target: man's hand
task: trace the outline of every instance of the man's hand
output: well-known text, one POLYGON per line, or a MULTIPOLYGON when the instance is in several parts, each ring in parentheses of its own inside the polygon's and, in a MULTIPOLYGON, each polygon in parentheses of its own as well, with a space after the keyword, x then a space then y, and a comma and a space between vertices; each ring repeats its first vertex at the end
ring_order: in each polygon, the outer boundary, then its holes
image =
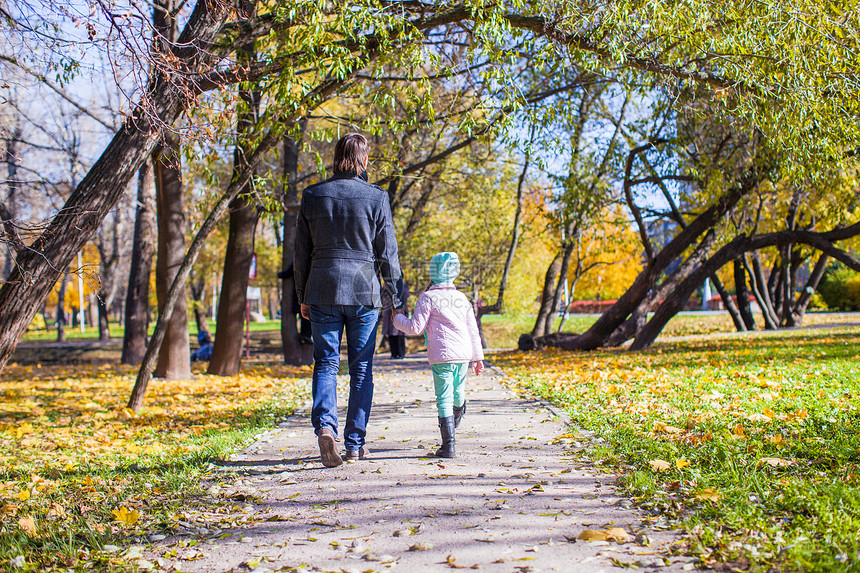
POLYGON ((306 304, 301 304, 300 307, 300 312, 302 317, 308 320, 310 320, 309 312, 310 310, 310 306, 306 304))
POLYGON ((405 316, 406 314, 406 308, 405 306, 403 307, 394 309, 395 314, 397 314, 405 316))
POLYGON ((475 375, 479 375, 484 371, 484 367, 483 360, 479 360, 474 362, 473 366, 475 375))

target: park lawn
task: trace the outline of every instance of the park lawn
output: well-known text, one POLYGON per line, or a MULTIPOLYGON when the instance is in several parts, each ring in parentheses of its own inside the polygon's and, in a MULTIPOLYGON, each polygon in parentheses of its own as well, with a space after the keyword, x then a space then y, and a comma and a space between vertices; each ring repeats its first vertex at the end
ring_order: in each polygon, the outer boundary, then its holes
MULTIPOLYGON (((28 342, 55 342, 57 337, 55 324, 49 324, 48 329, 31 327, 23 336, 22 340, 28 342)), ((68 341, 98 340, 99 333, 97 327, 86 326, 83 333, 76 327, 66 326, 66 337, 68 341)), ((267 332, 280 330, 280 320, 268 320, 261 322, 251 322, 250 332, 267 332)), ((112 321, 109 325, 111 338, 121 342, 124 335, 124 325, 112 321)), ((196 337, 198 331, 195 321, 189 320, 188 325, 189 337, 196 337)), ((217 325, 215 321, 207 321, 211 333, 215 334, 217 325)), ((149 331, 151 335, 155 327, 155 323, 151 322, 149 331)))
POLYGON ((592 462, 623 474, 622 484, 640 507, 651 512, 655 526, 679 525, 688 533, 680 550, 699 558, 699 565, 729 564, 734 569, 762 571, 860 571, 860 332, 843 328, 660 344, 643 352, 607 351, 572 353, 552 349, 528 353, 499 353, 491 359, 508 373, 507 383, 521 391, 537 393, 568 411, 574 425, 586 430, 559 438, 573 446, 573 453, 583 464, 592 462))
MULTIPOLYGON (((660 338, 737 332, 729 315, 724 312, 684 312, 677 315, 671 319, 661 333, 660 338)), ((536 316, 527 314, 517 315, 501 314, 503 315, 486 315, 482 321, 484 332, 491 348, 516 348, 519 336, 523 333, 531 333, 536 316)), ((842 312, 807 312, 804 317, 803 326, 810 326, 830 324, 860 323, 860 313, 842 312)), ((570 314, 562 327, 563 332, 581 333, 588 329, 599 317, 595 314, 570 314)), ((758 328, 765 328, 760 314, 755 313, 758 328)), ((554 318, 554 329, 558 328, 560 317, 554 318)))
POLYGON ((200 491, 199 484, 215 460, 224 458, 290 413, 309 396, 310 369, 252 363, 235 377, 207 376, 195 366, 196 378, 190 381, 152 381, 142 410, 136 414, 124 408, 135 379, 136 368, 112 365, 95 367, 73 366, 53 367, 7 366, 0 377, 0 505, 0 570, 40 571, 61 570, 133 570, 139 562, 125 546, 148 544, 146 535, 173 532, 200 491), (24 563, 17 569, 10 563, 24 563))

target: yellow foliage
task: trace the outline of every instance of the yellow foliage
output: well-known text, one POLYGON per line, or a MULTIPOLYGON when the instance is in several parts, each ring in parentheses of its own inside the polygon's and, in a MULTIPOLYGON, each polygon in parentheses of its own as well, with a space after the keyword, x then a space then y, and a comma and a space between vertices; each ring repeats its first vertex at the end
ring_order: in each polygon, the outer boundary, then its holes
POLYGON ((207 429, 224 429, 230 426, 231 421, 255 404, 285 394, 291 399, 306 394, 310 385, 304 382, 311 374, 310 368, 275 365, 252 365, 236 376, 227 378, 197 373, 195 379, 186 381, 153 381, 150 385, 144 406, 137 415, 125 408, 136 374, 136 368, 124 365, 43 367, 12 365, 5 367, 0 385, 0 452, 7 468, 56 468, 69 470, 88 463, 102 463, 121 458, 132 462, 161 453, 163 444, 168 443, 180 448, 207 429))
MULTIPOLYGON (((580 240, 582 257, 582 268, 594 266, 578 279, 573 298, 577 300, 603 300, 616 299, 627 290, 642 269, 642 246, 637 233, 631 227, 626 219, 617 211, 605 213, 599 226, 587 230, 580 240)), ((568 279, 572 282, 576 279, 576 262, 572 260, 568 279)))

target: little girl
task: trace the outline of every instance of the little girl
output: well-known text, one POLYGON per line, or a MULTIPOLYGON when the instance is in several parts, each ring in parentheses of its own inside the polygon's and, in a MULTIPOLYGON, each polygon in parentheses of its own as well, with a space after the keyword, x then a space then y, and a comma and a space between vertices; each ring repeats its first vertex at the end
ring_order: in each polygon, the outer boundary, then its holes
POLYGON ((430 262, 430 274, 433 285, 418 297, 411 320, 400 309, 394 318, 394 326, 407 334, 416 335, 426 331, 428 358, 433 374, 442 444, 436 452, 436 457, 455 458, 455 430, 466 411, 464 383, 469 365, 473 364, 475 374, 479 375, 483 370, 483 352, 475 316, 471 303, 452 283, 460 273, 460 263, 457 253, 444 252, 434 255, 430 262))

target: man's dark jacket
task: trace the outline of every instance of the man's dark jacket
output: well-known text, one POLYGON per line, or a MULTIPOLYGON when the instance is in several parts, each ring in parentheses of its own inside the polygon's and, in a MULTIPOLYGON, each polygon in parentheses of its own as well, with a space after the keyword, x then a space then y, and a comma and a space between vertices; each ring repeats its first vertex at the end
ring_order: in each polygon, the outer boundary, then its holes
POLYGON ((297 222, 294 257, 294 278, 299 302, 305 304, 359 305, 379 307, 391 305, 401 307, 400 292, 402 281, 392 217, 387 193, 377 186, 370 184, 361 176, 341 173, 321 183, 311 186, 304 190, 297 222), (385 287, 380 286, 380 276, 385 287))

